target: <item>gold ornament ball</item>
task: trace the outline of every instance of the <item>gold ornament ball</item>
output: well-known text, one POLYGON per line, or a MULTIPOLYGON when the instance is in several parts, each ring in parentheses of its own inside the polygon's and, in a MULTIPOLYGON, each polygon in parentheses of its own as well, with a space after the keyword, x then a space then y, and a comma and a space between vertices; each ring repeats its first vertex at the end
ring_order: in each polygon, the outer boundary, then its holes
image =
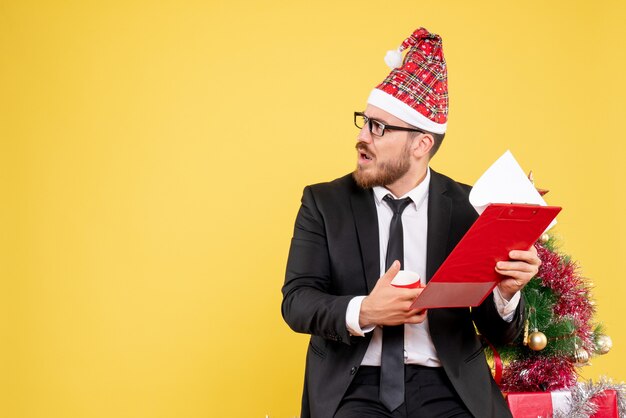
POLYGON ((540 240, 543 244, 544 243, 548 242, 550 238, 549 234, 545 233, 541 235, 540 240))
POLYGON ((544 349, 547 345, 547 338, 543 332, 537 331, 533 331, 528 337, 528 344, 529 348, 535 351, 540 351, 544 349))
POLYGON ((586 364, 589 362, 590 356, 588 352, 583 348, 579 348, 575 351, 574 355, 574 359, 577 364, 586 364))
POLYGON ((612 340, 610 336, 606 335, 599 335, 596 340, 596 351, 600 354, 606 354, 611 350, 612 346, 612 340))

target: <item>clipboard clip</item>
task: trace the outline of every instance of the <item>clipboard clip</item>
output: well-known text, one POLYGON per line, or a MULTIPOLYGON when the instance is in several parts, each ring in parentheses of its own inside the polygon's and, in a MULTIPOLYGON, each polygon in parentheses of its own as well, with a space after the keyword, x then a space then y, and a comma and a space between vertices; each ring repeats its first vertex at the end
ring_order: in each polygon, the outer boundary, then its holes
POLYGON ((528 220, 534 217, 539 211, 540 205, 537 204, 513 203, 512 204, 504 206, 501 212, 498 217, 498 219, 517 220, 528 220))

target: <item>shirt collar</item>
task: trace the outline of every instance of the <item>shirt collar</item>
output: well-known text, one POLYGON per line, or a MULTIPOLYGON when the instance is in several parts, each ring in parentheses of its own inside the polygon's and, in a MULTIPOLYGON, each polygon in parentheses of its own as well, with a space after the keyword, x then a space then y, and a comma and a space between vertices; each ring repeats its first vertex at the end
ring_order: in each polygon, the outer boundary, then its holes
POLYGON ((400 197, 396 197, 393 193, 383 186, 379 186, 373 187, 374 194, 377 205, 381 204, 384 197, 389 194, 395 198, 401 198, 410 197, 412 201, 412 206, 414 206, 422 202, 422 201, 428 193, 429 184, 430 180, 430 169, 428 166, 426 175, 423 181, 419 183, 416 187, 412 189, 404 195, 400 197))

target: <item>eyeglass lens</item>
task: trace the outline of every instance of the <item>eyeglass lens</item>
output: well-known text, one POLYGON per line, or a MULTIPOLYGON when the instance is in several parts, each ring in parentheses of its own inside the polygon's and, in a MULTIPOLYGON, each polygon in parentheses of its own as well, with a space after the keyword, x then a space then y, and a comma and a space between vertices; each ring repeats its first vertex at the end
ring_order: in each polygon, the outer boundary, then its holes
POLYGON ((384 133, 384 124, 378 121, 367 118, 367 116, 359 114, 355 114, 355 124, 357 128, 361 129, 367 124, 369 124, 369 129, 371 134, 378 136, 382 136, 384 133))

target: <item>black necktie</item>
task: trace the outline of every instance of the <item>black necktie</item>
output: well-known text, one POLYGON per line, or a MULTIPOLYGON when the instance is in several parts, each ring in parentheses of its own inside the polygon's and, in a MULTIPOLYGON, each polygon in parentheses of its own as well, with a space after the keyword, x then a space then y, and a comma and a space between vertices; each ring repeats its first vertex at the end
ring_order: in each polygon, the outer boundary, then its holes
MULTIPOLYGON (((397 326, 384 326, 383 333, 379 399, 392 412, 404 402, 404 325, 397 326)), ((386 195, 384 199, 393 211, 393 216, 391 221, 385 266, 387 271, 395 260, 399 260, 402 268, 404 264, 403 232, 401 216, 405 208, 413 201, 409 198, 399 199, 393 199, 391 195, 386 195)))

